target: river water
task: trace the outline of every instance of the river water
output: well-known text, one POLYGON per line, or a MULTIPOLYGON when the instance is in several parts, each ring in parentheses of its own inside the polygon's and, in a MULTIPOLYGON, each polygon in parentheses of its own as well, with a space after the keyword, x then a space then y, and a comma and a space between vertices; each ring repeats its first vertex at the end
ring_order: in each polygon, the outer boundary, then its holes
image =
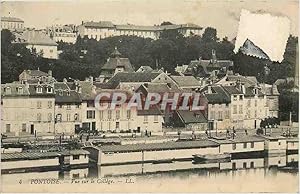
MULTIPOLYGON (((69 183, 73 180, 86 180, 90 179, 113 180, 118 180, 132 182, 132 191, 149 191, 172 192, 265 192, 298 192, 299 173, 298 172, 298 154, 277 156, 263 158, 241 159, 232 160, 228 162, 208 163, 194 164, 190 161, 168 163, 154 164, 150 163, 107 166, 92 166, 88 168, 80 169, 75 169, 68 171, 61 172, 57 171, 5 174, 1 175, 2 185, 10 185, 17 184, 21 179, 23 184, 29 184, 31 179, 59 179, 69 183)), ((119 187, 119 191, 123 191, 122 188, 119 187)))

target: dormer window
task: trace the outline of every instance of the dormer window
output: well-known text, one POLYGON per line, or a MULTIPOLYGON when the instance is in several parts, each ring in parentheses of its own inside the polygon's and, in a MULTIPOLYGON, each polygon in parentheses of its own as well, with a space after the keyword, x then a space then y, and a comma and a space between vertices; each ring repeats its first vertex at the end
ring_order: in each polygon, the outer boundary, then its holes
POLYGON ((36 89, 36 93, 42 93, 42 87, 40 86, 39 85, 36 89))
POLYGON ((11 94, 11 88, 10 87, 6 87, 5 90, 6 95, 7 94, 11 94))
POLYGON ((52 87, 48 87, 47 89, 47 93, 52 93, 53 91, 52 87))
POLYGON ((61 90, 58 91, 59 96, 62 96, 63 95, 63 91, 61 90))
POLYGON ((16 88, 18 94, 23 94, 23 88, 21 87, 17 87, 19 88, 16 88))
POLYGON ((67 94, 67 96, 70 96, 70 91, 68 89, 67 94))

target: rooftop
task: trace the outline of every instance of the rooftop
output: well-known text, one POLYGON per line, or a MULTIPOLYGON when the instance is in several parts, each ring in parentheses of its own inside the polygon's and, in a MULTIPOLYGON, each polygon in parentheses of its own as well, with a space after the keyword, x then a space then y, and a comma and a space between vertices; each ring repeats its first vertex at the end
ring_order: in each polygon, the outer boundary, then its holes
POLYGON ((99 147, 101 151, 106 153, 109 152, 134 152, 143 151, 160 150, 179 149, 201 148, 204 147, 215 147, 219 145, 219 144, 212 141, 206 140, 202 140, 200 141, 194 141, 174 142, 157 143, 143 144, 137 144, 121 145, 103 146, 99 147))
POLYGON ((107 83, 112 85, 115 89, 119 84, 121 82, 150 82, 162 73, 158 72, 153 72, 149 73, 145 72, 119 72, 110 79, 109 79, 107 83))
POLYGON ((207 123, 207 119, 205 117, 201 112, 202 111, 193 111, 193 112, 188 110, 184 111, 185 110, 178 110, 177 112, 179 116, 183 123, 187 124, 194 123, 207 123))
POLYGON ((15 22, 20 22, 24 23, 24 21, 19 18, 13 17, 1 17, 1 21, 15 22))
POLYGON ((57 46, 57 43, 48 36, 42 32, 34 30, 27 30, 22 33, 17 40, 14 41, 17 43, 25 43, 35 45, 44 45, 53 46, 57 46))
POLYGON ((170 76, 177 84, 180 87, 200 87, 200 82, 193 76, 170 76))

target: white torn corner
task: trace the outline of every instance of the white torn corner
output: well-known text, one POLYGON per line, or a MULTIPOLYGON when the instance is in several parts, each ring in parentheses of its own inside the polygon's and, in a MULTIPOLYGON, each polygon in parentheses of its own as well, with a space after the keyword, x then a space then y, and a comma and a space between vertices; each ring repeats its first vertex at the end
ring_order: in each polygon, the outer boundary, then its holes
POLYGON ((251 13, 250 11, 242 9, 239 24, 238 32, 235 43, 235 47, 234 51, 236 54, 239 50, 243 53, 247 55, 270 60, 275 61, 282 62, 288 38, 290 34, 290 21, 287 17, 283 16, 276 16, 269 13, 251 13))

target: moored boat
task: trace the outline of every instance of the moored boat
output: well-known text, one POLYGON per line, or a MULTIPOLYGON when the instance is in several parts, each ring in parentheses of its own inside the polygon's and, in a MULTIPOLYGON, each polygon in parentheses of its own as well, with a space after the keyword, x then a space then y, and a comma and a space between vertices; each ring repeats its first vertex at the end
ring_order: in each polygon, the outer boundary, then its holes
POLYGON ((193 161, 196 162, 215 161, 222 161, 227 160, 225 161, 229 160, 230 162, 231 158, 231 154, 229 153, 225 153, 223 154, 214 154, 198 155, 199 154, 193 155, 193 161))

